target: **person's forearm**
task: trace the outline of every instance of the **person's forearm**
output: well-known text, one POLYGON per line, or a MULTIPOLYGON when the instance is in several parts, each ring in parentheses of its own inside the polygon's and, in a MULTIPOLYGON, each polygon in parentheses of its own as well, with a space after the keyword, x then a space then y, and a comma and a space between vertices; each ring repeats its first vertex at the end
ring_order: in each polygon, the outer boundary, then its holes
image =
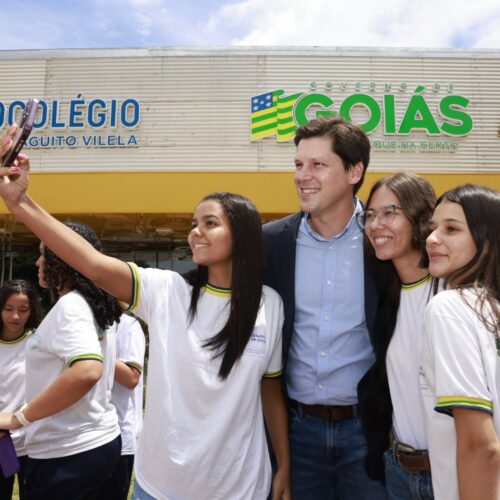
POLYGON ((115 381, 127 388, 133 390, 137 385, 140 379, 140 372, 136 369, 120 360, 115 360, 115 381))
POLYGON ((102 362, 91 360, 83 360, 76 362, 66 370, 48 387, 41 393, 31 400, 23 411, 25 417, 30 421, 35 421, 50 416, 67 408, 77 402, 90 391, 100 378, 102 374, 102 362))
POLYGON ((477 409, 467 408, 453 408, 453 416, 456 430, 457 444, 456 460, 460 495, 461 500, 498 500, 500 477, 500 444, 491 414, 477 409))
POLYGON ((131 279, 130 271, 125 263, 107 256, 96 250, 93 246, 71 229, 54 218, 26 194, 19 202, 9 207, 14 216, 26 225, 48 247, 64 261, 116 297, 120 300, 130 303, 131 279))
POLYGON ((268 379, 264 378, 261 383, 261 395, 264 415, 274 453, 277 459, 278 467, 282 467, 290 468, 290 454, 288 432, 288 414, 285 400, 281 386, 281 379, 268 379))
POLYGON ((57 220, 33 200, 29 195, 25 194, 20 202, 13 205, 8 205, 9 209, 15 217, 25 224, 47 246, 63 260, 93 281, 97 282, 100 270, 99 261, 103 256, 92 245, 82 238, 74 231, 57 220))
POLYGON ((457 445, 457 468, 459 484, 460 498, 462 500, 498 500, 500 485, 500 444, 497 442, 478 447, 465 449, 457 445))

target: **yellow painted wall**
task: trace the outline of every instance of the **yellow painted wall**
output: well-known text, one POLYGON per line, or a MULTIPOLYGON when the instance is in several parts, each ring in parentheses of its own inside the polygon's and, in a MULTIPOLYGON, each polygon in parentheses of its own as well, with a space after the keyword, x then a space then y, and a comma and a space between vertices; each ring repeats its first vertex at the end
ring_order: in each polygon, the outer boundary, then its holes
MULTIPOLYGON (((213 191, 230 191, 240 193, 252 199, 263 214, 282 214, 297 211, 298 205, 293 180, 293 172, 144 172, 115 173, 32 173, 30 191, 31 196, 51 213, 192 213, 193 208, 204 195, 213 191)), ((431 181, 438 195, 447 189, 469 182, 481 184, 500 190, 500 174, 442 174, 428 173, 423 175, 431 181)), ((365 199, 372 184, 386 173, 368 173, 359 197, 365 199)), ((8 213, 5 206, 0 203, 0 214, 8 213)))

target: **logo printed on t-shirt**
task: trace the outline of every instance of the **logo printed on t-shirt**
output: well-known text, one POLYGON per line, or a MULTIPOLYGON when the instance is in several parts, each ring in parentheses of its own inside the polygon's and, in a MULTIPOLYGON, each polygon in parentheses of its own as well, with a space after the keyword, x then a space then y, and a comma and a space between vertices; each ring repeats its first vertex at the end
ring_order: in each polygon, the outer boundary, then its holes
POLYGON ((264 325, 256 325, 250 337, 244 352, 244 354, 249 354, 253 355, 262 356, 265 354, 266 340, 265 329, 264 325))

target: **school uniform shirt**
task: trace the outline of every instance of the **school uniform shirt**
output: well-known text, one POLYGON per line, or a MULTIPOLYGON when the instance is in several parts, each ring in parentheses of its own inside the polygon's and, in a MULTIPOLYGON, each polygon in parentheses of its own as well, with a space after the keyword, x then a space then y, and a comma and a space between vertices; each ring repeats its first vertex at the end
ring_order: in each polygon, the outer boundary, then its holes
MULTIPOLYGON (((427 419, 428 442, 434 492, 436 500, 444 499, 449 500, 459 499, 458 481, 456 459, 456 432, 452 412, 452 408, 464 408, 491 413, 497 436, 500 436, 500 414, 498 410, 500 402, 500 358, 498 353, 494 334, 488 330, 480 318, 465 301, 475 306, 477 297, 472 290, 463 291, 463 298, 457 290, 448 290, 439 293, 429 303, 425 311, 424 319, 426 332, 422 357, 422 392, 427 419)), ((485 306, 485 311, 492 317, 489 307, 485 306)))
POLYGON ((424 310, 431 296, 431 277, 429 276, 415 283, 401 286, 400 299, 400 304, 398 312, 396 326, 387 351, 386 360, 387 373, 393 409, 393 430, 399 440, 418 449, 427 449, 427 437, 425 425, 425 412, 420 390, 420 379, 419 374, 420 358, 424 337, 424 310))
MULTIPOLYGON (((0 412, 14 412, 24 404, 25 400, 25 352, 28 335, 27 330, 22 336, 15 340, 11 341, 6 341, 0 340, 0 358, 2 365, 2 374, 0 378, 0 412)), ((11 435, 16 451, 17 456, 22 456, 26 455, 25 440, 25 427, 11 431, 11 435)))
POLYGON ((117 359, 136 370, 141 374, 135 389, 130 389, 122 385, 115 380, 112 391, 111 403, 116 407, 121 432, 122 446, 122 455, 135 455, 137 444, 142 427, 143 415, 143 378, 142 374, 145 352, 145 339, 143 331, 139 322, 136 318, 123 314, 117 327, 117 359))
POLYGON ((188 313, 192 289, 180 275, 171 271, 152 269, 141 269, 130 263, 134 278, 133 311, 148 324, 150 340, 146 405, 143 431, 141 435, 135 465, 136 480, 147 493, 160 500, 266 499, 270 488, 271 470, 264 428, 260 390, 261 377, 281 375, 281 333, 283 318, 282 302, 277 293, 267 287, 263 287, 262 300, 254 330, 241 358, 233 367, 227 379, 223 380, 218 375, 221 359, 211 350, 202 345, 219 331, 227 321, 230 305, 230 291, 207 286, 200 293, 196 315, 190 323, 188 313))
POLYGON ((103 363, 103 372, 100 379, 89 392, 71 406, 53 415, 36 421, 26 427, 26 446, 29 457, 38 459, 57 458, 72 455, 97 448, 115 439, 120 433, 116 411, 111 402, 111 389, 113 384, 116 353, 116 327, 114 326, 102 332, 94 320, 93 314, 86 300, 76 291, 71 291, 59 299, 33 334, 29 337, 26 353, 26 401, 30 401, 48 387, 75 362, 82 360, 97 360, 103 363))

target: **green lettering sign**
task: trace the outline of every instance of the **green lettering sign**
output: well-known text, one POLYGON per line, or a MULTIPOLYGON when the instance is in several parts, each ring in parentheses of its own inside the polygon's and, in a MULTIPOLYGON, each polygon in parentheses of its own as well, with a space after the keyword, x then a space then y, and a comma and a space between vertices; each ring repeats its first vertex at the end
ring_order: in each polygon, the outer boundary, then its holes
MULTIPOLYGON (((308 108, 314 105, 318 105, 327 108, 333 105, 334 101, 326 95, 317 93, 310 94, 307 94, 298 100, 295 106, 294 116, 296 124, 297 123, 299 127, 305 124, 309 121, 307 115, 308 108)), ((316 117, 325 116, 334 116, 338 113, 332 110, 325 109, 316 111, 316 117)))
POLYGON ((439 135, 440 131, 425 100, 424 96, 420 95, 413 95, 410 100, 407 108, 405 112, 398 131, 399 134, 407 134, 416 129, 424 129, 428 135, 439 135))
POLYGON ((472 117, 466 113, 463 109, 456 109, 459 108, 466 108, 470 101, 465 97, 458 95, 449 95, 442 99, 439 104, 439 113, 446 119, 441 126, 441 130, 448 135, 457 136, 462 136, 467 134, 472 130, 473 124, 472 117), (451 123, 447 120, 453 120, 459 123, 451 123))
POLYGON ((364 123, 358 123, 358 125, 364 129, 367 134, 371 132, 379 125, 381 118, 381 110, 376 100, 368 94, 354 94, 347 97, 342 103, 340 107, 340 114, 347 120, 351 121, 351 109, 355 106, 361 105, 368 109, 370 116, 368 120, 364 123))

